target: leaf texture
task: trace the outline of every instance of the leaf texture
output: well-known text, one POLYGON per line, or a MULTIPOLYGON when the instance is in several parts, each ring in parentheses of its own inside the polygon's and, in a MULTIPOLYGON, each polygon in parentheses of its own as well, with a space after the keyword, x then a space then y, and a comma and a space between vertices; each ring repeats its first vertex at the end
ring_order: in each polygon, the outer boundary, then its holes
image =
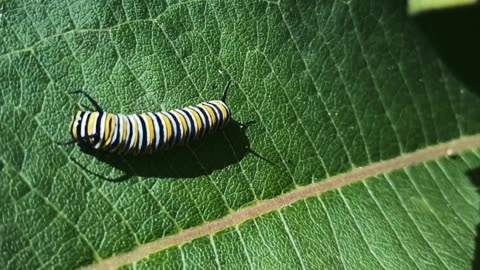
POLYGON ((480 222, 478 189, 471 180, 478 184, 479 179, 480 151, 464 153, 454 159, 445 158, 424 163, 365 180, 359 184, 348 186, 301 201, 279 210, 216 234, 197 239, 191 243, 174 247, 135 263, 123 269, 191 269, 195 268, 210 269, 218 268, 239 269, 275 269, 279 268, 300 269, 337 269, 341 268, 370 269, 468 269, 472 267, 471 258, 475 248, 476 225, 480 222))
MULTIPOLYGON (((452 140, 476 134, 480 131, 480 99, 475 91, 457 81, 406 14, 403 4, 389 1, 368 4, 363 1, 145 1, 87 0, 71 2, 14 0, 0 2, 0 188, 1 192, 0 263, 8 268, 73 268, 90 265, 192 227, 205 225, 244 208, 339 174, 452 140), (136 159, 112 157, 98 159, 71 147, 60 146, 55 142, 68 140, 68 125, 79 104, 85 102, 65 92, 75 89, 86 89, 108 112, 131 113, 175 108, 221 97, 221 89, 229 80, 233 81, 229 102, 235 118, 242 122, 257 121, 243 134, 237 130, 226 130, 192 146, 153 158, 136 159), (246 152, 248 146, 259 155, 246 152), (104 178, 124 180, 115 182, 104 178)), ((432 182, 423 168, 410 177, 401 172, 306 200, 313 215, 331 215, 333 228, 348 222, 358 225, 343 229, 336 240, 345 243, 364 237, 363 249, 341 256, 350 263, 362 264, 362 255, 392 252, 391 245, 397 245, 407 265, 425 263, 409 257, 414 251, 400 245, 413 234, 426 235, 427 228, 411 230, 413 222, 381 232, 387 235, 406 234, 384 248, 368 252, 377 225, 392 223, 381 212, 389 212, 388 206, 378 205, 372 213, 353 202, 365 196, 365 204, 405 203, 401 198, 414 190, 396 191, 395 186, 416 181, 433 183, 429 195, 440 198, 445 190, 432 182), (383 184, 392 198, 374 202, 383 184)), ((254 221, 265 228, 266 239, 283 245, 294 243, 302 224, 290 224, 292 208, 307 212, 306 203, 300 203, 254 221), (278 233, 287 226, 297 226, 289 233, 278 233)), ((237 252, 243 235, 261 240, 260 235, 250 234, 252 221, 229 233, 220 233, 217 250, 236 251, 232 256, 245 256, 246 252, 237 252)), ((288 248, 290 264, 297 266, 317 265, 308 240, 303 247, 288 248)), ((447 268, 467 265, 472 249, 470 244, 446 262, 442 254, 426 261, 447 268)), ((463 236, 449 236, 434 243, 442 246, 472 237, 471 227, 478 219, 471 217, 461 228, 463 236)), ((399 215, 415 215, 408 211, 436 211, 418 209, 425 200, 419 194, 418 205, 401 208, 399 215)), ((179 250, 173 249, 159 254, 175 263, 179 250)), ((334 251, 322 260, 343 263, 333 258, 341 251, 334 251)), ((369 266, 385 267, 386 261, 380 258, 369 266)), ((436 218, 421 226, 443 225, 436 218)), ((319 236, 311 239, 319 245, 327 245, 319 236)), ((269 254, 270 264, 276 265, 277 255, 269 254)), ((427 253, 429 239, 418 249, 427 253)), ((194 243, 187 248, 202 249, 204 244, 194 243)), ((441 252, 441 247, 431 247, 431 252, 441 252)), ((314 227, 331 233, 332 228, 314 227)), ((434 163, 432 173, 441 173, 434 163)), ((345 250, 346 244, 336 244, 337 248, 345 250)), ((471 207, 477 202, 472 192, 471 207)), ((456 178, 444 176, 453 184, 456 178)), ((255 265, 252 258, 243 261, 255 265)), ((199 249, 198 256, 208 256, 199 249)))

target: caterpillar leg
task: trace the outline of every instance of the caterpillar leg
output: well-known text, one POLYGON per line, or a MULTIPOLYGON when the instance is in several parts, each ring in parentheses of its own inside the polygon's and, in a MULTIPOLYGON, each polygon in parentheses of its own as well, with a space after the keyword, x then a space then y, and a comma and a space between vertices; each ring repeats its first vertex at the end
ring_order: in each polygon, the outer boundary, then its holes
POLYGON ((68 92, 71 94, 81 94, 87 98, 91 103, 94 108, 99 112, 103 112, 103 110, 99 105, 96 100, 89 95, 89 94, 82 90, 76 90, 68 92))

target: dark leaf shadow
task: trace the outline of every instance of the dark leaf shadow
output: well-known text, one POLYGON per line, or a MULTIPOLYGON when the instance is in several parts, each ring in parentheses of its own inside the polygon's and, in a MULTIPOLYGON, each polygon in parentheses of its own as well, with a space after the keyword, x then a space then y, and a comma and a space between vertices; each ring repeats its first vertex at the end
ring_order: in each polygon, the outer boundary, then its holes
POLYGON ((425 34, 444 62, 457 78, 463 82, 472 91, 480 96, 480 76, 478 76, 478 63, 480 63, 480 36, 478 32, 480 28, 480 5, 475 5, 463 8, 449 9, 436 12, 425 13, 419 16, 415 17, 417 24, 425 34))
MULTIPOLYGON (((475 251, 472 264, 472 270, 476 270, 480 269, 480 224, 477 224, 476 231, 475 247, 475 251)), ((474 185, 479 193, 480 193, 480 167, 467 171, 466 174, 474 185)))
POLYGON ((123 155, 113 154, 96 151, 85 147, 81 147, 81 151, 96 158, 99 161, 124 172, 123 176, 113 179, 88 170, 77 161, 74 161, 86 171, 96 176, 105 180, 118 182, 127 180, 133 176, 163 178, 188 178, 208 175, 217 170, 224 169, 233 164, 240 162, 247 154, 252 153, 256 156, 259 155, 250 149, 250 144, 246 133, 248 125, 242 125, 232 121, 225 129, 209 135, 202 139, 194 142, 187 146, 180 146, 168 151, 160 151, 150 155, 123 155))

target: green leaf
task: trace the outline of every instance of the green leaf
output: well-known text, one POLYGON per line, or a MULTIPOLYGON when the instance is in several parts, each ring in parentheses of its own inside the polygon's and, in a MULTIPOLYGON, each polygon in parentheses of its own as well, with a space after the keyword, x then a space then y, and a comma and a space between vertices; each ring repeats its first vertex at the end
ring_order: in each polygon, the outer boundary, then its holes
POLYGON ((316 268, 321 265, 382 268, 398 262, 392 254, 400 254, 402 266, 468 268, 473 258, 474 225, 478 223, 479 195, 473 191, 463 173, 478 166, 478 152, 462 154, 456 159, 438 159, 457 150, 472 150, 480 145, 480 100, 477 89, 459 81, 406 14, 402 2, 369 3, 362 1, 198 1, 176 2, 152 1, 44 1, 0 1, 0 193, 0 264, 8 268, 73 268, 109 262, 116 266, 133 262, 126 256, 169 237, 182 236, 182 242, 142 252, 136 261, 162 251, 137 265, 164 263, 189 267, 202 262, 227 268, 255 266, 269 268, 283 261, 294 267, 316 268), (68 128, 71 117, 86 100, 66 94, 68 90, 85 89, 109 112, 132 113, 176 108, 221 97, 224 84, 232 80, 229 102, 235 119, 241 122, 257 121, 245 131, 232 127, 191 146, 152 157, 94 157, 75 148, 56 144, 69 139, 68 128), (273 204, 272 213, 250 214, 248 223, 227 223, 211 236, 199 234, 183 237, 192 229, 204 229, 246 210, 256 212, 265 203, 273 204), (278 202, 304 190, 301 200, 289 207, 278 202), (383 173, 387 175, 343 187, 344 174, 353 183, 383 173), (314 189, 324 182, 331 187, 329 192, 314 189), (417 162, 427 162, 417 167, 405 168, 417 162), (414 158, 402 164, 405 156, 414 158))
POLYGON ((424 12, 428 11, 435 10, 450 8, 476 4, 479 1, 475 0, 408 0, 408 12, 413 15, 424 12))
POLYGON ((197 239, 185 245, 175 246, 129 266, 133 269, 182 269, 194 268, 207 269, 222 268, 235 269, 294 269, 298 268, 313 269, 334 269, 351 267, 369 269, 470 269, 475 246, 476 225, 480 223, 479 210, 480 198, 471 180, 480 181, 480 151, 465 153, 453 159, 448 158, 436 160, 368 179, 360 183, 309 198, 222 232, 197 239))

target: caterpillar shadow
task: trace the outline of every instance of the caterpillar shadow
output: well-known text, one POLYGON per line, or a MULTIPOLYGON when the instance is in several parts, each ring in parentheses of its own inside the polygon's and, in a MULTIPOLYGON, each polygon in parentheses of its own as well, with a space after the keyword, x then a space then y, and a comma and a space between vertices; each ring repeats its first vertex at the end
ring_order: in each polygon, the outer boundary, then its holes
MULTIPOLYGON (((480 269, 480 224, 477 224, 476 230, 475 249, 475 250, 472 263, 472 268, 473 270, 480 269)), ((480 167, 467 171, 466 174, 470 179, 473 184, 477 189, 477 190, 480 194, 480 167)))
POLYGON ((180 146, 168 151, 160 151, 150 155, 137 155, 139 156, 111 154, 92 150, 91 148, 81 147, 81 151, 96 158, 99 161, 124 172, 124 175, 114 179, 92 172, 77 162, 76 163, 84 169, 100 178, 105 180, 118 182, 127 180, 133 176, 163 178, 189 178, 207 175, 239 162, 249 153, 254 153, 250 148, 250 144, 246 132, 248 125, 243 125, 233 122, 224 129, 215 133, 207 135, 204 139, 198 140, 186 146, 180 146))

